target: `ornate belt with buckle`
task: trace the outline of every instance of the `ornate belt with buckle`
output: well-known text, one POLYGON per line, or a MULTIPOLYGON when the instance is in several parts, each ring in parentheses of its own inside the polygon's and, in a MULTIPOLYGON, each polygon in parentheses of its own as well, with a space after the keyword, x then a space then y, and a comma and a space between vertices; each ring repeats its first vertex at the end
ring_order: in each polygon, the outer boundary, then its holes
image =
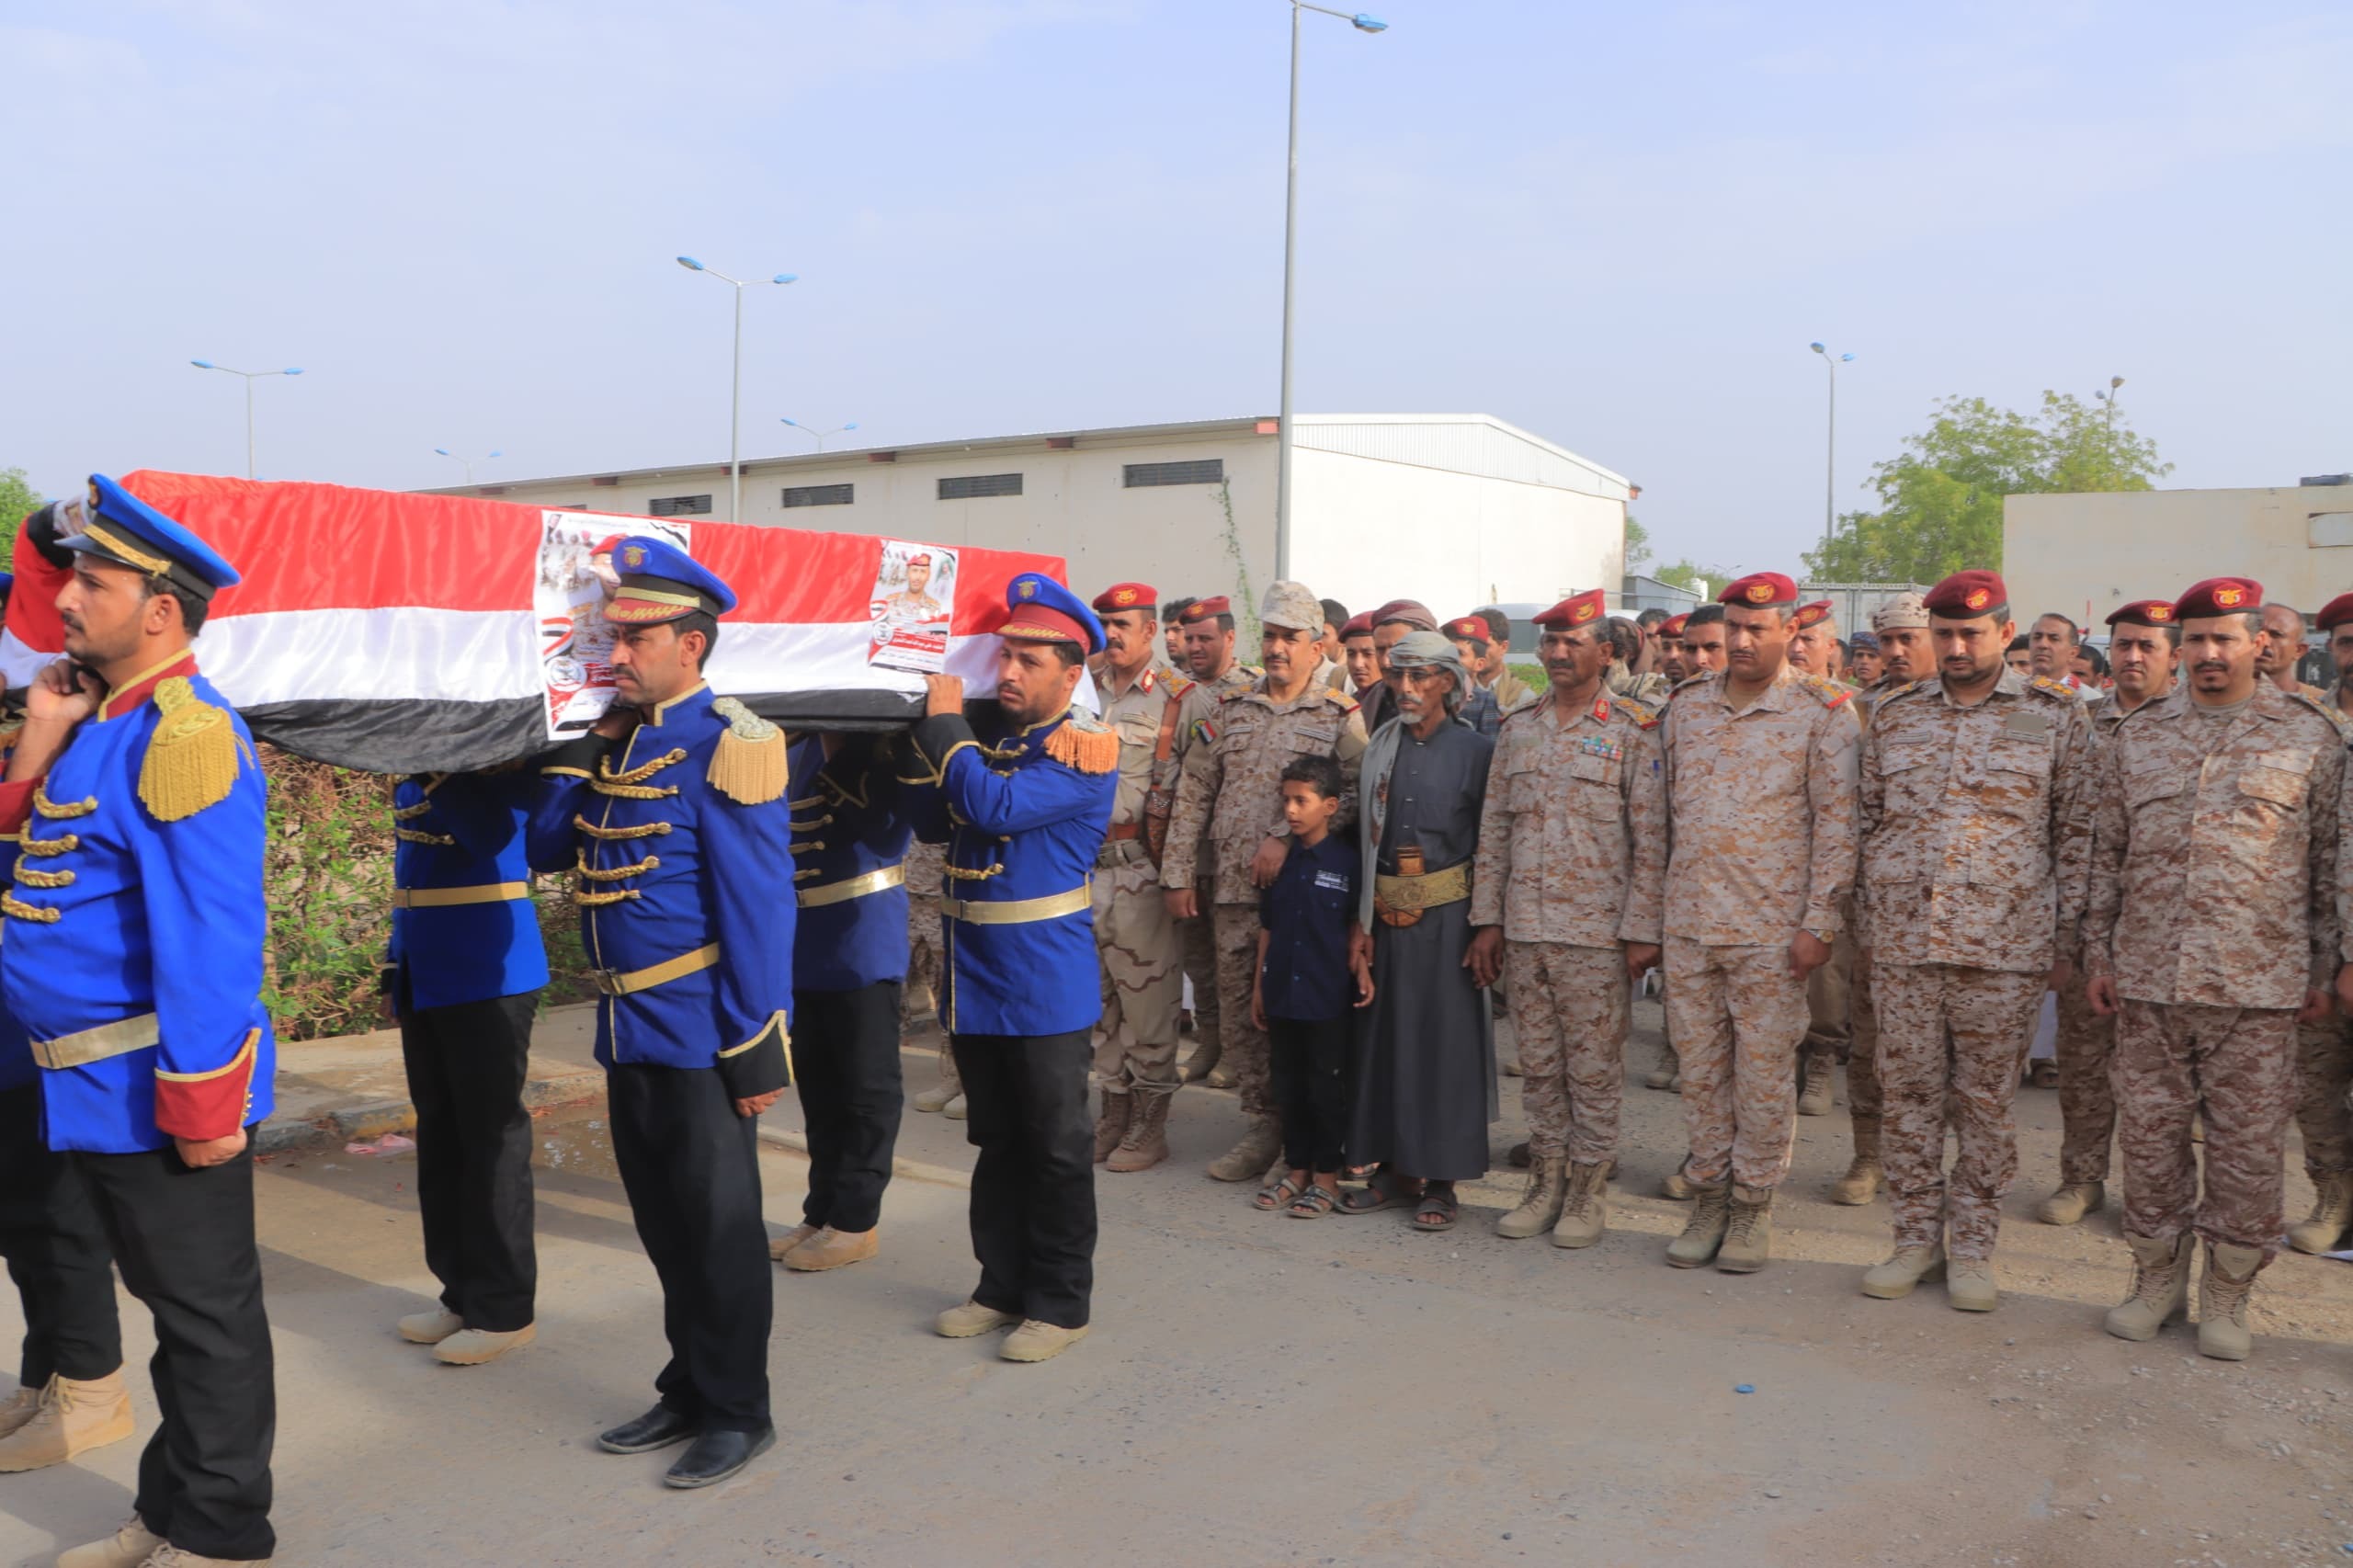
POLYGON ((1091 906, 1091 882, 1064 892, 1029 899, 988 902, 964 901, 944 896, 939 902, 942 918, 978 925, 1022 924, 1054 918, 1086 910, 1091 906))
POLYGON ((591 971, 597 991, 606 995, 618 996, 642 992, 714 966, 720 960, 721 944, 714 942, 692 951, 655 964, 628 971, 603 970, 591 971))
POLYGON ((1382 923, 1394 926, 1406 926, 1418 923, 1426 911, 1470 898, 1472 862, 1466 861, 1439 870, 1418 875, 1376 875, 1374 892, 1375 914, 1382 923))
POLYGON ((902 863, 841 881, 797 890, 797 904, 803 908, 828 905, 870 895, 904 883, 905 869, 902 863))

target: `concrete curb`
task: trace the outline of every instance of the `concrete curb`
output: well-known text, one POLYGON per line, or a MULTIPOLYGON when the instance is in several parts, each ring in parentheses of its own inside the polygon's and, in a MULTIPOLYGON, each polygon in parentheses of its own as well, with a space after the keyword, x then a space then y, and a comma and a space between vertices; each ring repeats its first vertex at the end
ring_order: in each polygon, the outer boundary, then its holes
MULTIPOLYGON (((415 1126, 415 1104, 402 1099, 382 1099, 339 1108, 324 1116, 298 1120, 267 1119, 255 1133, 254 1147, 256 1154, 270 1155, 344 1142, 378 1138, 389 1132, 410 1133, 415 1126)), ((602 1072, 572 1070, 529 1079, 523 1087, 522 1103, 531 1110, 589 1103, 604 1095, 602 1072)))
MULTIPOLYGON (((893 1176, 966 1189, 971 1187, 971 1173, 927 1163, 894 1156, 892 1163, 893 1176)), ((757 1134, 761 1142, 775 1147, 790 1150, 806 1157, 809 1152, 806 1135, 802 1132, 783 1129, 773 1129, 763 1126, 757 1134)))

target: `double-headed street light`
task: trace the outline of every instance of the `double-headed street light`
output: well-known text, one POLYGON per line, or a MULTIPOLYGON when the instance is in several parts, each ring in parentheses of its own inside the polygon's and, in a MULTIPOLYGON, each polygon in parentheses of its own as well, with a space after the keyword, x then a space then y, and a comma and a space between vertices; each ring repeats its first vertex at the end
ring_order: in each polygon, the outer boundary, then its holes
POLYGON ((436 448, 435 453, 460 462, 464 469, 466 483, 470 485, 473 483, 473 467, 476 460, 486 462, 503 456, 502 451, 495 449, 489 451, 481 460, 463 456, 445 448, 436 448))
POLYGON ((731 411, 731 436, 730 451, 731 497, 730 522, 740 521, 740 424, 743 296, 745 288, 755 283, 791 284, 798 275, 781 273, 766 279, 738 279, 709 267, 690 256, 677 256, 676 264, 694 272, 704 273, 730 285, 734 289, 734 317, 733 393, 731 411))
POLYGON ((1811 350, 1823 358, 1829 374, 1825 497, 1825 517, 1823 544, 1825 569, 1835 527, 1836 461, 1836 371, 1840 363, 1852 362, 1856 357, 1851 352, 1833 356, 1822 342, 1816 341, 1810 344, 1811 350))
POLYGON ((1279 412, 1278 436, 1278 498, 1275 574, 1279 579, 1290 577, 1290 527, 1293 445, 1292 379, 1301 34, 1302 12, 1313 11, 1349 22, 1357 29, 1369 35, 1384 31, 1389 24, 1366 14, 1342 11, 1303 0, 1290 0, 1292 15, 1279 412))
POLYGON ((858 422, 849 422, 841 426, 819 430, 790 417, 783 417, 780 422, 812 437, 816 442, 816 450, 823 451, 828 437, 832 435, 856 431, 859 427, 858 422))
POLYGON ((196 368, 235 375, 244 378, 245 386, 245 403, 247 418, 248 479, 256 478, 255 448, 255 424, 253 384, 256 379, 267 376, 298 376, 303 373, 301 368, 253 371, 238 370, 200 358, 189 361, 196 368))

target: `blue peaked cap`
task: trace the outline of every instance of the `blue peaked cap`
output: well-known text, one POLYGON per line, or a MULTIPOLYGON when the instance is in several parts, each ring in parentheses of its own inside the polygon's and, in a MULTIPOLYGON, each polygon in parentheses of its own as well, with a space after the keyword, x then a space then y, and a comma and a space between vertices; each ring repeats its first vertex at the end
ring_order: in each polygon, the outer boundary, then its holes
POLYGON ((660 624, 699 611, 720 617, 736 608, 737 598, 726 584, 684 551, 660 537, 631 534, 611 547, 610 561, 620 585, 604 612, 608 620, 632 625, 660 624))
POLYGON ((1063 585, 1041 574, 1032 572, 1017 574, 1006 585, 1007 619, 997 633, 1006 638, 1080 642, 1089 655, 1103 651, 1106 638, 1099 619, 1090 608, 1063 585))
POLYGON ((81 533, 58 540, 61 547, 165 577, 208 602, 216 590, 237 584, 241 578, 233 565, 196 534, 167 515, 130 493, 109 476, 95 473, 89 477, 90 511, 81 533))

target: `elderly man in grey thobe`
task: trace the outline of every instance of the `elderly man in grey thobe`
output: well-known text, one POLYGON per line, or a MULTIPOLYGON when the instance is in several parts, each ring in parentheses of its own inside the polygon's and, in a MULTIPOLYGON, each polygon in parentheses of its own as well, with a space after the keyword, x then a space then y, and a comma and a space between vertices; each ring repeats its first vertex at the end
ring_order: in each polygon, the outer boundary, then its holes
POLYGON ((1454 1183, 1481 1178, 1487 1169, 1488 1125, 1498 1112, 1489 1002, 1468 968, 1470 881, 1493 742, 1459 720, 1472 680, 1454 645, 1437 631, 1414 631, 1393 644, 1387 657, 1398 691, 1396 714, 1375 732, 1364 757, 1359 795, 1363 814, 1361 897, 1350 962, 1373 989, 1359 1031, 1348 1151, 1351 1164, 1381 1165, 1366 1189, 1349 1194, 1341 1208, 1354 1213, 1412 1204, 1414 1229, 1443 1232, 1458 1220, 1454 1183))

